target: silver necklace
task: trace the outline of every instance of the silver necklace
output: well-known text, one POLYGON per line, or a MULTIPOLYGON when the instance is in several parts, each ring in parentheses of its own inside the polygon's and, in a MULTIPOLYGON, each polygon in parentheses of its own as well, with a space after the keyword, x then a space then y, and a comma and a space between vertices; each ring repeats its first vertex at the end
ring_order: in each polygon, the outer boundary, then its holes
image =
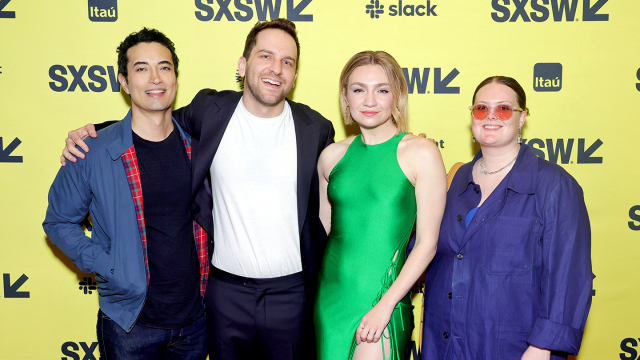
POLYGON ((491 172, 487 171, 484 165, 483 158, 480 159, 480 163, 481 171, 480 169, 481 174, 485 174, 490 175, 495 174, 501 171, 509 166, 516 161, 517 157, 517 156, 513 159, 503 167, 498 170, 491 172))

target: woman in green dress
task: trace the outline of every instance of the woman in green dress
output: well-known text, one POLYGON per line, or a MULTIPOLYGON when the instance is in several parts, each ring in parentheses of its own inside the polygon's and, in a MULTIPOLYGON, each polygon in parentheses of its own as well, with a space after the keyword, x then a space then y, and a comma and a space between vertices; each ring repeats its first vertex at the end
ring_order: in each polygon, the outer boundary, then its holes
POLYGON ((402 70, 393 57, 382 51, 366 51, 354 55, 344 67, 340 80, 341 109, 346 125, 356 121, 362 134, 331 145, 320 156, 318 166, 320 185, 320 217, 329 237, 320 273, 319 287, 314 311, 319 360, 348 359, 403 359, 413 328, 413 314, 409 290, 424 271, 436 252, 438 233, 445 205, 446 191, 446 175, 440 152, 433 142, 407 133, 407 86, 402 70), (415 223, 417 233, 415 246, 407 259, 406 248, 415 223))

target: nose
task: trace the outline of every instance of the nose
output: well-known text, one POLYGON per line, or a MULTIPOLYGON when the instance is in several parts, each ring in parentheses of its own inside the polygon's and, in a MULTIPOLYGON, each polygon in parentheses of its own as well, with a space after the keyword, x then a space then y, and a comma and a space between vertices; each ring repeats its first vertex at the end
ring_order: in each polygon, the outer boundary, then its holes
POLYGON ((377 103, 375 97, 375 91, 367 91, 364 103, 363 104, 368 107, 373 107, 377 105, 377 103))
POLYGON ((151 68, 149 81, 154 84, 156 85, 162 82, 161 78, 160 78, 158 69, 154 68, 151 68))
POLYGON ((277 60, 272 62, 269 68, 272 73, 276 75, 280 75, 282 72, 282 62, 277 60))

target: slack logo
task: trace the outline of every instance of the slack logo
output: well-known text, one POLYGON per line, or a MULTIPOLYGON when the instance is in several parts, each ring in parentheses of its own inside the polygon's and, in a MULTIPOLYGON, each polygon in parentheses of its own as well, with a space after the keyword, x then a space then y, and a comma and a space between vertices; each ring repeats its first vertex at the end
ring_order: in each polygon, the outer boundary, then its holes
POLYGON ((74 342, 68 341, 61 346, 61 350, 62 354, 67 356, 61 357, 62 360, 74 359, 72 360, 98 360, 94 354, 94 353, 98 347, 98 343, 96 342, 89 343, 83 342, 79 342, 79 344, 74 342), (82 349, 83 357, 80 356, 80 347, 82 349))
MULTIPOLYGON (((531 0, 530 5, 532 11, 528 12, 526 6, 529 0, 512 0, 515 7, 513 14, 508 6, 512 4, 510 0, 492 0, 492 8, 496 11, 491 13, 492 19, 496 22, 515 22, 520 19, 525 22, 543 22, 548 20, 550 16, 550 12, 548 6, 551 2, 551 13, 554 22, 560 22, 564 19, 569 22, 578 21, 580 19, 575 17, 578 7, 578 0, 531 0)), ((582 21, 609 21, 609 14, 599 14, 598 12, 609 0, 582 0, 583 4, 582 9, 582 21), (590 4, 594 2, 593 6, 590 4)))
POLYGON ((536 92, 556 92, 561 90, 562 86, 562 64, 558 63, 538 63, 534 65, 534 83, 533 87, 536 92))
POLYGON ((94 278, 90 277, 85 277, 84 276, 83 281, 79 282, 79 289, 83 291, 85 295, 90 294, 92 294, 93 291, 97 290, 97 283, 96 283, 94 278))
POLYGON ((94 65, 90 67, 87 65, 81 65, 78 69, 73 65, 61 66, 63 65, 52 65, 49 70, 49 75, 52 81, 48 83, 52 91, 59 92, 65 91, 72 92, 79 88, 83 92, 102 92, 107 90, 109 84, 112 92, 120 92, 120 85, 117 79, 115 70, 113 66, 104 67, 99 65, 94 65), (85 83, 83 76, 87 72, 88 78, 93 81, 85 83), (69 74, 73 77, 70 84, 65 76, 69 74))
MULTIPOLYGON (((410 75, 408 68, 402 68, 408 87, 409 94, 413 94, 415 89, 417 88, 418 94, 430 94, 431 92, 427 90, 427 85, 431 68, 423 68, 421 73, 420 68, 413 68, 410 75)), ((457 76, 460 72, 454 67, 443 79, 441 68, 434 68, 433 94, 460 94, 460 87, 448 86, 457 76)))
MULTIPOLYGON (((431 0, 427 0, 425 3, 416 5, 414 4, 403 4, 403 0, 398 0, 398 3, 389 6, 389 16, 395 17, 396 16, 416 16, 420 17, 427 16, 437 16, 435 9, 437 5, 431 5, 431 0)), ((379 0, 371 0, 369 4, 365 6, 366 12, 371 19, 377 18, 384 13, 384 5, 381 5, 379 0)))
POLYGON ((117 0, 88 0, 88 12, 89 20, 93 22, 114 22, 118 19, 117 0))

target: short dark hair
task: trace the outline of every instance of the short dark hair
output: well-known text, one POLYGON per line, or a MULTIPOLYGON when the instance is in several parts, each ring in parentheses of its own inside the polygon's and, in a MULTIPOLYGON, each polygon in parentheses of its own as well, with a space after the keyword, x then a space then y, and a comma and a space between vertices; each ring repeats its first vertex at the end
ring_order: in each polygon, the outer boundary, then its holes
POLYGON ((297 35, 296 25, 290 20, 283 18, 277 18, 271 20, 262 22, 258 21, 251 30, 247 36, 243 53, 243 58, 248 59, 252 51, 256 44, 256 37, 259 32, 266 29, 279 29, 284 31, 292 37, 295 42, 297 50, 296 69, 297 70, 300 53, 300 47, 297 35))
POLYGON ((149 29, 145 27, 142 30, 132 33, 121 42, 116 51, 118 54, 118 73, 121 73, 128 80, 128 76, 127 65, 129 60, 127 54, 128 49, 142 42, 148 43, 155 42, 164 46, 171 52, 173 65, 176 76, 178 76, 178 64, 179 60, 175 52, 174 43, 161 32, 155 29, 149 29))
POLYGON ((475 98, 478 91, 483 87, 491 83, 498 83, 507 86, 513 90, 516 94, 516 98, 519 107, 525 111, 528 116, 529 114, 529 110, 526 106, 526 95, 524 90, 518 82, 514 79, 510 77, 502 76, 491 76, 482 81, 476 88, 472 98, 472 106, 475 102, 475 98))

